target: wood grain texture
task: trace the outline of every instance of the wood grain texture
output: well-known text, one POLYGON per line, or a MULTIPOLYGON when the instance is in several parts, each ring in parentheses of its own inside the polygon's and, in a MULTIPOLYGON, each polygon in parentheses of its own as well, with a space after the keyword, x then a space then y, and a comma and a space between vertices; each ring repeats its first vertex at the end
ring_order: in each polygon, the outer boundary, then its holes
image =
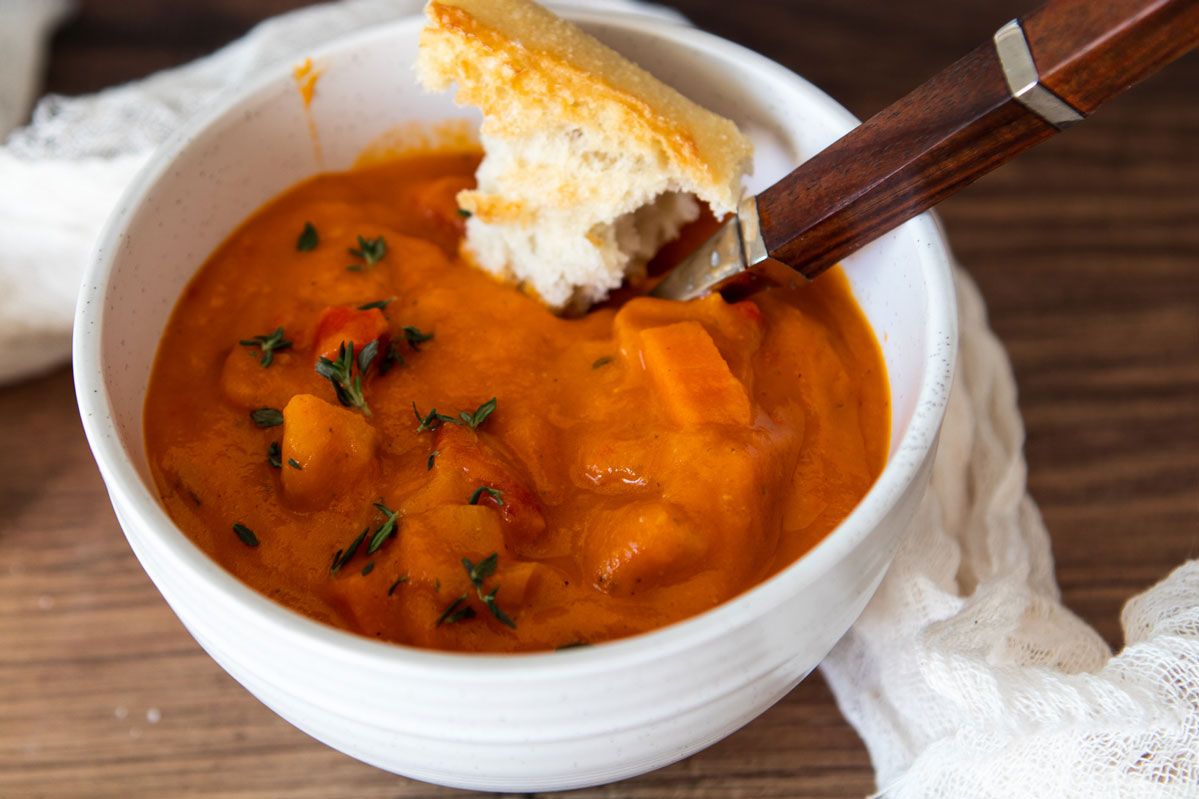
POLYGON ((1089 115, 1100 105, 1187 52, 1199 43, 1199 0, 1051 0, 1022 21, 1042 82, 1052 91, 1084 115, 1089 115))
POLYGON ((1016 155, 1054 134, 1056 130, 1012 98, 993 44, 988 40, 877 114, 759 194, 757 202, 763 240, 769 256, 813 278, 884 233, 928 209, 1016 155))
MULTIPOLYGON (((1051 531, 1064 602, 1119 647, 1118 613, 1123 602, 1199 552, 1199 183, 1199 60, 1192 54, 1101 109, 1092 120, 1043 144, 948 201, 940 208, 958 255, 982 286, 995 328, 1011 353, 1028 435, 1029 483, 1051 531)), ((0 797, 448 797, 464 795, 385 774, 327 749, 283 723, 219 670, 182 629, 137 564, 119 531, 80 429, 67 370, 0 391, 0 592, 0 797)), ((756 49, 806 76, 865 119, 908 91, 1028 8, 994 0, 958 3, 870 0, 675 0, 701 26, 756 49)), ((874 789, 867 753, 815 675, 769 712, 737 734, 683 763, 615 786, 579 791, 578 797, 733 799, 737 797, 859 797, 874 789)), ((195 57, 246 31, 258 18, 298 4, 289 0, 130 0, 121 4, 92 0, 56 40, 49 65, 49 88, 67 92, 90 91, 195 57)))

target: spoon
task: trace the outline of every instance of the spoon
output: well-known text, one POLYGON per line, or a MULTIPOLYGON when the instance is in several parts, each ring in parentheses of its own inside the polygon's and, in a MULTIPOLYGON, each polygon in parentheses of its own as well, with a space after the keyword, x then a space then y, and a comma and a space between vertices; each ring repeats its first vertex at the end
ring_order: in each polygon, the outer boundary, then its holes
POLYGON ((795 169, 773 186, 741 203, 737 214, 667 275, 650 293, 656 297, 685 300, 718 290, 742 295, 768 285, 794 285, 810 280, 869 242, 934 205, 1021 152, 1088 116, 1102 103, 1199 45, 1199 0, 1052 0, 1026 17, 1007 23, 986 42, 795 169))

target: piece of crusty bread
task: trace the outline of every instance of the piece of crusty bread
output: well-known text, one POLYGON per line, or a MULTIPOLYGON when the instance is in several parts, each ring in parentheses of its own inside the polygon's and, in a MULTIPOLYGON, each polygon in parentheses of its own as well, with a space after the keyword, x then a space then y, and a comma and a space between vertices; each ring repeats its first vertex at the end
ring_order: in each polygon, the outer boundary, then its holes
POLYGON ((609 48, 529 0, 432 0, 425 9, 430 22, 421 35, 417 72, 426 86, 438 91, 458 82, 457 103, 478 106, 485 116, 480 135, 486 153, 477 173, 478 189, 459 194, 459 205, 470 213, 464 250, 478 265, 536 292, 551 308, 584 307, 603 298, 629 274, 639 271, 662 243, 676 236, 681 225, 699 215, 692 194, 707 202, 718 217, 734 211, 740 198, 742 176, 751 166, 752 146, 731 121, 701 108, 609 48))

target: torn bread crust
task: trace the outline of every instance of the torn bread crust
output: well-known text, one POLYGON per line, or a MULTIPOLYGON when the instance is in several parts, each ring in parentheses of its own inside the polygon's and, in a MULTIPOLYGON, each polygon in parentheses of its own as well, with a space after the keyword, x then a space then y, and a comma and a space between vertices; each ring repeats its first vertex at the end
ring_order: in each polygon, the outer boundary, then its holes
POLYGON ((418 73, 427 87, 441 91, 458 82, 457 102, 479 106, 485 117, 480 134, 486 155, 477 172, 477 189, 459 194, 459 205, 470 213, 464 250, 479 266, 534 291, 552 308, 583 307, 602 299, 629 274, 637 274, 651 255, 699 212, 691 193, 708 203, 717 217, 734 211, 741 194, 741 177, 751 164, 752 146, 730 121, 702 109, 621 56, 529 0, 434 0, 425 9, 430 22, 422 34, 418 73))

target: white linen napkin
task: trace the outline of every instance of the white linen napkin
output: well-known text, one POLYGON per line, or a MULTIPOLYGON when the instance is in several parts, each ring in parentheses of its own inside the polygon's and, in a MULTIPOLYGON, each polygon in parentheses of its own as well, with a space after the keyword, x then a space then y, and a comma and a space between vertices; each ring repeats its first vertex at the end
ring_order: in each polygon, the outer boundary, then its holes
MULTIPOLYGON (((951 396, 930 490, 877 596, 821 666, 842 709, 870 750, 881 794, 890 799, 1000 797, 1199 797, 1199 561, 1186 563, 1156 587, 1127 603, 1122 616, 1127 645, 1115 658, 1098 635, 1059 603, 1047 532, 1026 489, 1022 427, 1008 358, 988 327, 982 301, 971 280, 959 269, 956 274, 961 336, 960 374, 951 396)), ((195 110, 259 70, 343 33, 420 10, 423 0, 342 0, 273 18, 213 55, 131 84, 81 98, 45 97, 30 124, 14 133, 0 150, 0 383, 51 367, 69 355, 69 332, 78 283, 101 224, 123 188, 160 142, 195 110)), ((35 43, 64 4, 37 0, 0 0, 0 98, 27 96, 39 47, 8 48, 14 33, 35 43)), ((559 4, 631 10, 682 21, 677 13, 624 0, 576 0, 559 4)), ((23 100, 0 101, 0 121, 23 100)))

